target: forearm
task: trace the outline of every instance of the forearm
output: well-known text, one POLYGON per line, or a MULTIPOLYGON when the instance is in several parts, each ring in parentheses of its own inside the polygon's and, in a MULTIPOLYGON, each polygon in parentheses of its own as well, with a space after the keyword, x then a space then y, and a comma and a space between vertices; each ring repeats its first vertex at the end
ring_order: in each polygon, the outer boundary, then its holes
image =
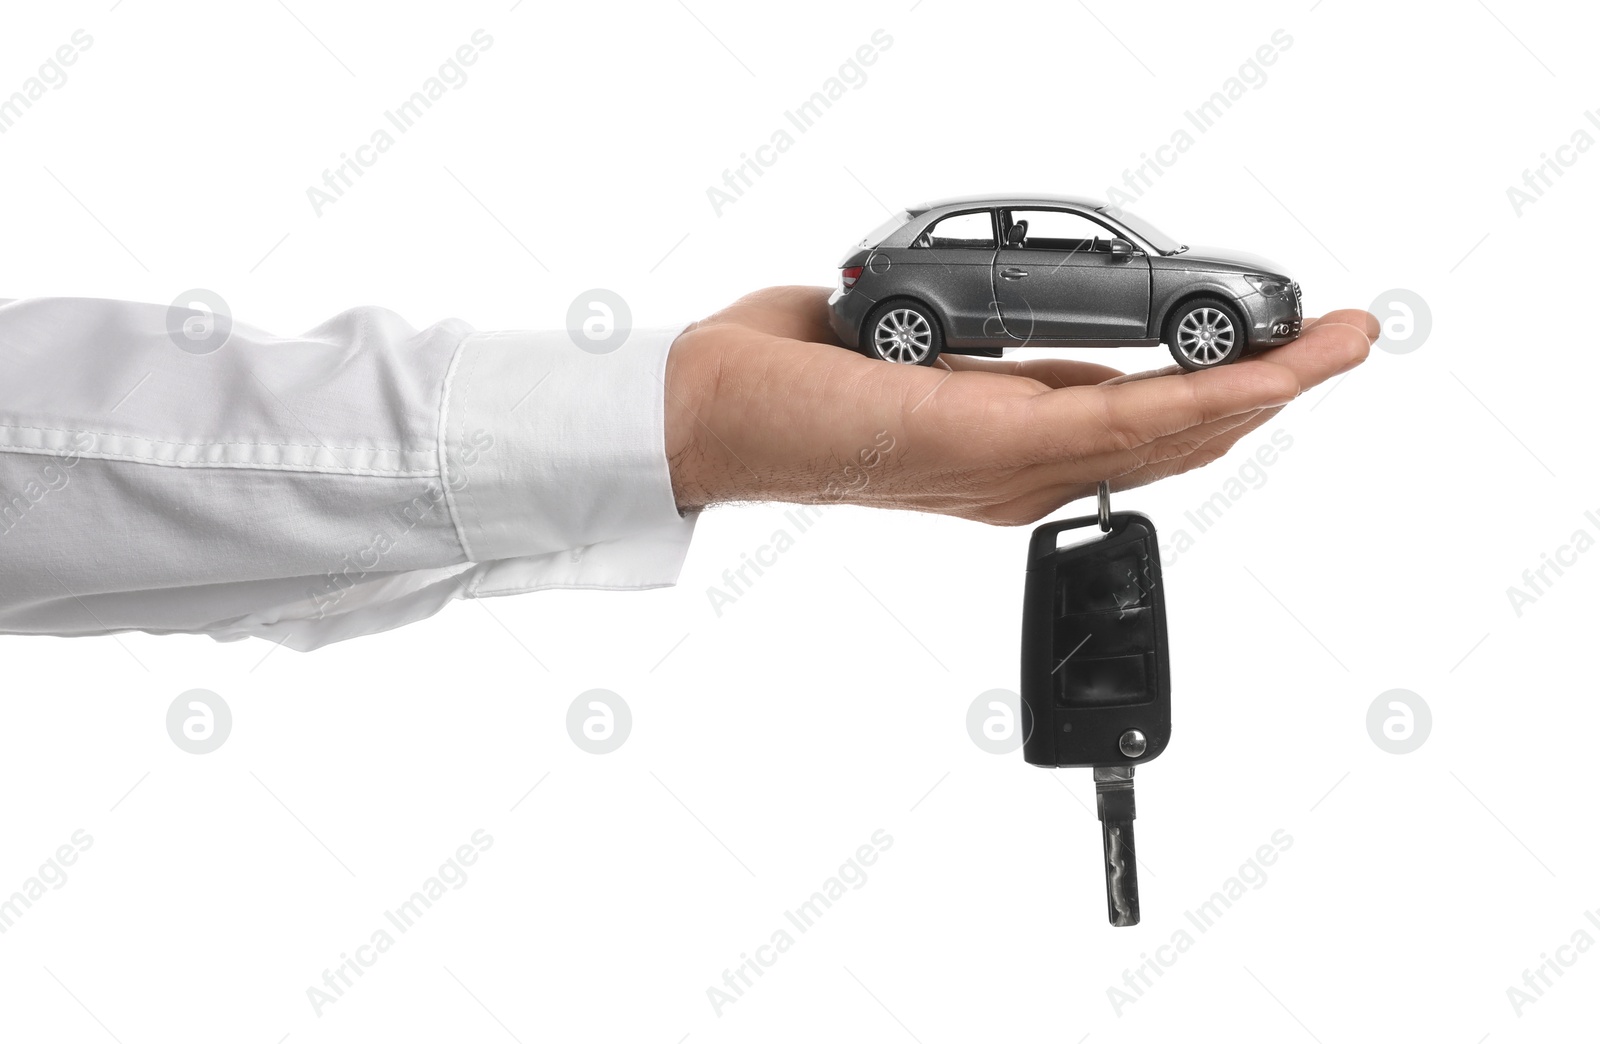
POLYGON ((164 307, 103 301, 33 300, 0 307, 0 631, 81 635, 126 629, 207 632, 223 639, 257 633, 303 648, 427 616, 453 597, 555 586, 654 587, 674 579, 694 520, 680 518, 672 502, 661 431, 661 370, 671 332, 637 332, 624 349, 602 356, 579 351, 565 333, 480 334, 455 319, 418 332, 381 308, 353 309, 298 337, 280 338, 236 324, 222 346, 201 355, 181 349, 164 307))

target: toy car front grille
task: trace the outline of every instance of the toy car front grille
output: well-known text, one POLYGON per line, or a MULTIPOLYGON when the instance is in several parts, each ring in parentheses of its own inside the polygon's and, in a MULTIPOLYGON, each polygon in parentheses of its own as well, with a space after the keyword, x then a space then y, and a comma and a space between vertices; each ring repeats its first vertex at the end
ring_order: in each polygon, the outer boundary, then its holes
POLYGON ((1291 281, 1290 285, 1292 290, 1295 302, 1297 315, 1302 313, 1302 294, 1300 284, 1296 281, 1291 281))

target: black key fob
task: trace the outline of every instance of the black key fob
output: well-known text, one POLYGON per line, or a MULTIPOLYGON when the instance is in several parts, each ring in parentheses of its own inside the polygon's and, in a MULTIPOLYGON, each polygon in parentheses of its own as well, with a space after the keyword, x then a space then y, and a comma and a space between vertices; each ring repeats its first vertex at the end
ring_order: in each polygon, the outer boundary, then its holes
POLYGON ((1171 730, 1171 701, 1166 622, 1159 553, 1154 524, 1142 513, 1110 513, 1108 531, 1099 530, 1097 516, 1048 523, 1035 529, 1030 544, 1024 602, 1021 671, 1021 718, 1026 762, 1053 767, 1127 767, 1155 759, 1167 746, 1171 730), (1087 540, 1057 547, 1063 533, 1094 527, 1087 540))
POLYGON ((1047 524, 1035 529, 1030 544, 1024 603, 1021 672, 1021 723, 1025 761, 1044 767, 1092 767, 1101 826, 1109 921, 1114 927, 1138 924, 1140 911, 1134 831, 1134 766, 1157 757, 1170 741, 1171 701, 1165 613, 1159 554, 1154 524, 1142 514, 1109 512, 1107 487, 1101 486, 1101 515, 1047 524), (1096 526, 1086 540, 1060 547, 1063 535, 1096 526))

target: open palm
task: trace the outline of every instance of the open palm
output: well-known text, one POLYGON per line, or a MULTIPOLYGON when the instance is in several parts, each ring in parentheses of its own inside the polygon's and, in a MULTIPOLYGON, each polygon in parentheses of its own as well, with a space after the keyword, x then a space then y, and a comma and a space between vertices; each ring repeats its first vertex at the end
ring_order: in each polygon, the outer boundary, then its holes
POLYGON ((678 503, 685 511, 727 501, 839 502, 934 512, 1004 525, 1030 524, 1109 480, 1114 489, 1130 488, 1202 466, 1216 459, 1295 397, 1362 362, 1379 331, 1375 318, 1360 310, 1343 310, 1307 322, 1298 340, 1219 368, 1189 373, 1174 368, 1131 375, 1097 364, 1051 359, 1016 361, 943 356, 930 368, 881 362, 840 348, 827 321, 826 288, 778 287, 754 292, 682 333, 672 348, 666 370, 666 443, 678 503))

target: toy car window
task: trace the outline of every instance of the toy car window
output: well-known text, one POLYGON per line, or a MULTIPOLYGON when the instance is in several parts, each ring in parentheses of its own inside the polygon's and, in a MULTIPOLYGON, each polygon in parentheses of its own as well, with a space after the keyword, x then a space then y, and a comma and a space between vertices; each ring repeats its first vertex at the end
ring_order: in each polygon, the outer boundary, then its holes
POLYGON ((1137 235, 1141 237, 1158 252, 1164 255, 1169 255, 1185 249, 1182 245, 1163 233, 1148 222, 1137 216, 1119 208, 1111 208, 1114 216, 1137 235))
POLYGON ((917 240, 914 245, 939 249, 994 249, 996 245, 992 219, 989 211, 976 211, 947 216, 939 220, 917 240))
POLYGON ((1029 249, 1079 252, 1088 251, 1109 252, 1111 239, 1115 234, 1109 228, 1079 213, 1061 210, 1017 210, 1008 211, 1007 229, 1026 221, 1026 235, 1019 247, 1029 249))

